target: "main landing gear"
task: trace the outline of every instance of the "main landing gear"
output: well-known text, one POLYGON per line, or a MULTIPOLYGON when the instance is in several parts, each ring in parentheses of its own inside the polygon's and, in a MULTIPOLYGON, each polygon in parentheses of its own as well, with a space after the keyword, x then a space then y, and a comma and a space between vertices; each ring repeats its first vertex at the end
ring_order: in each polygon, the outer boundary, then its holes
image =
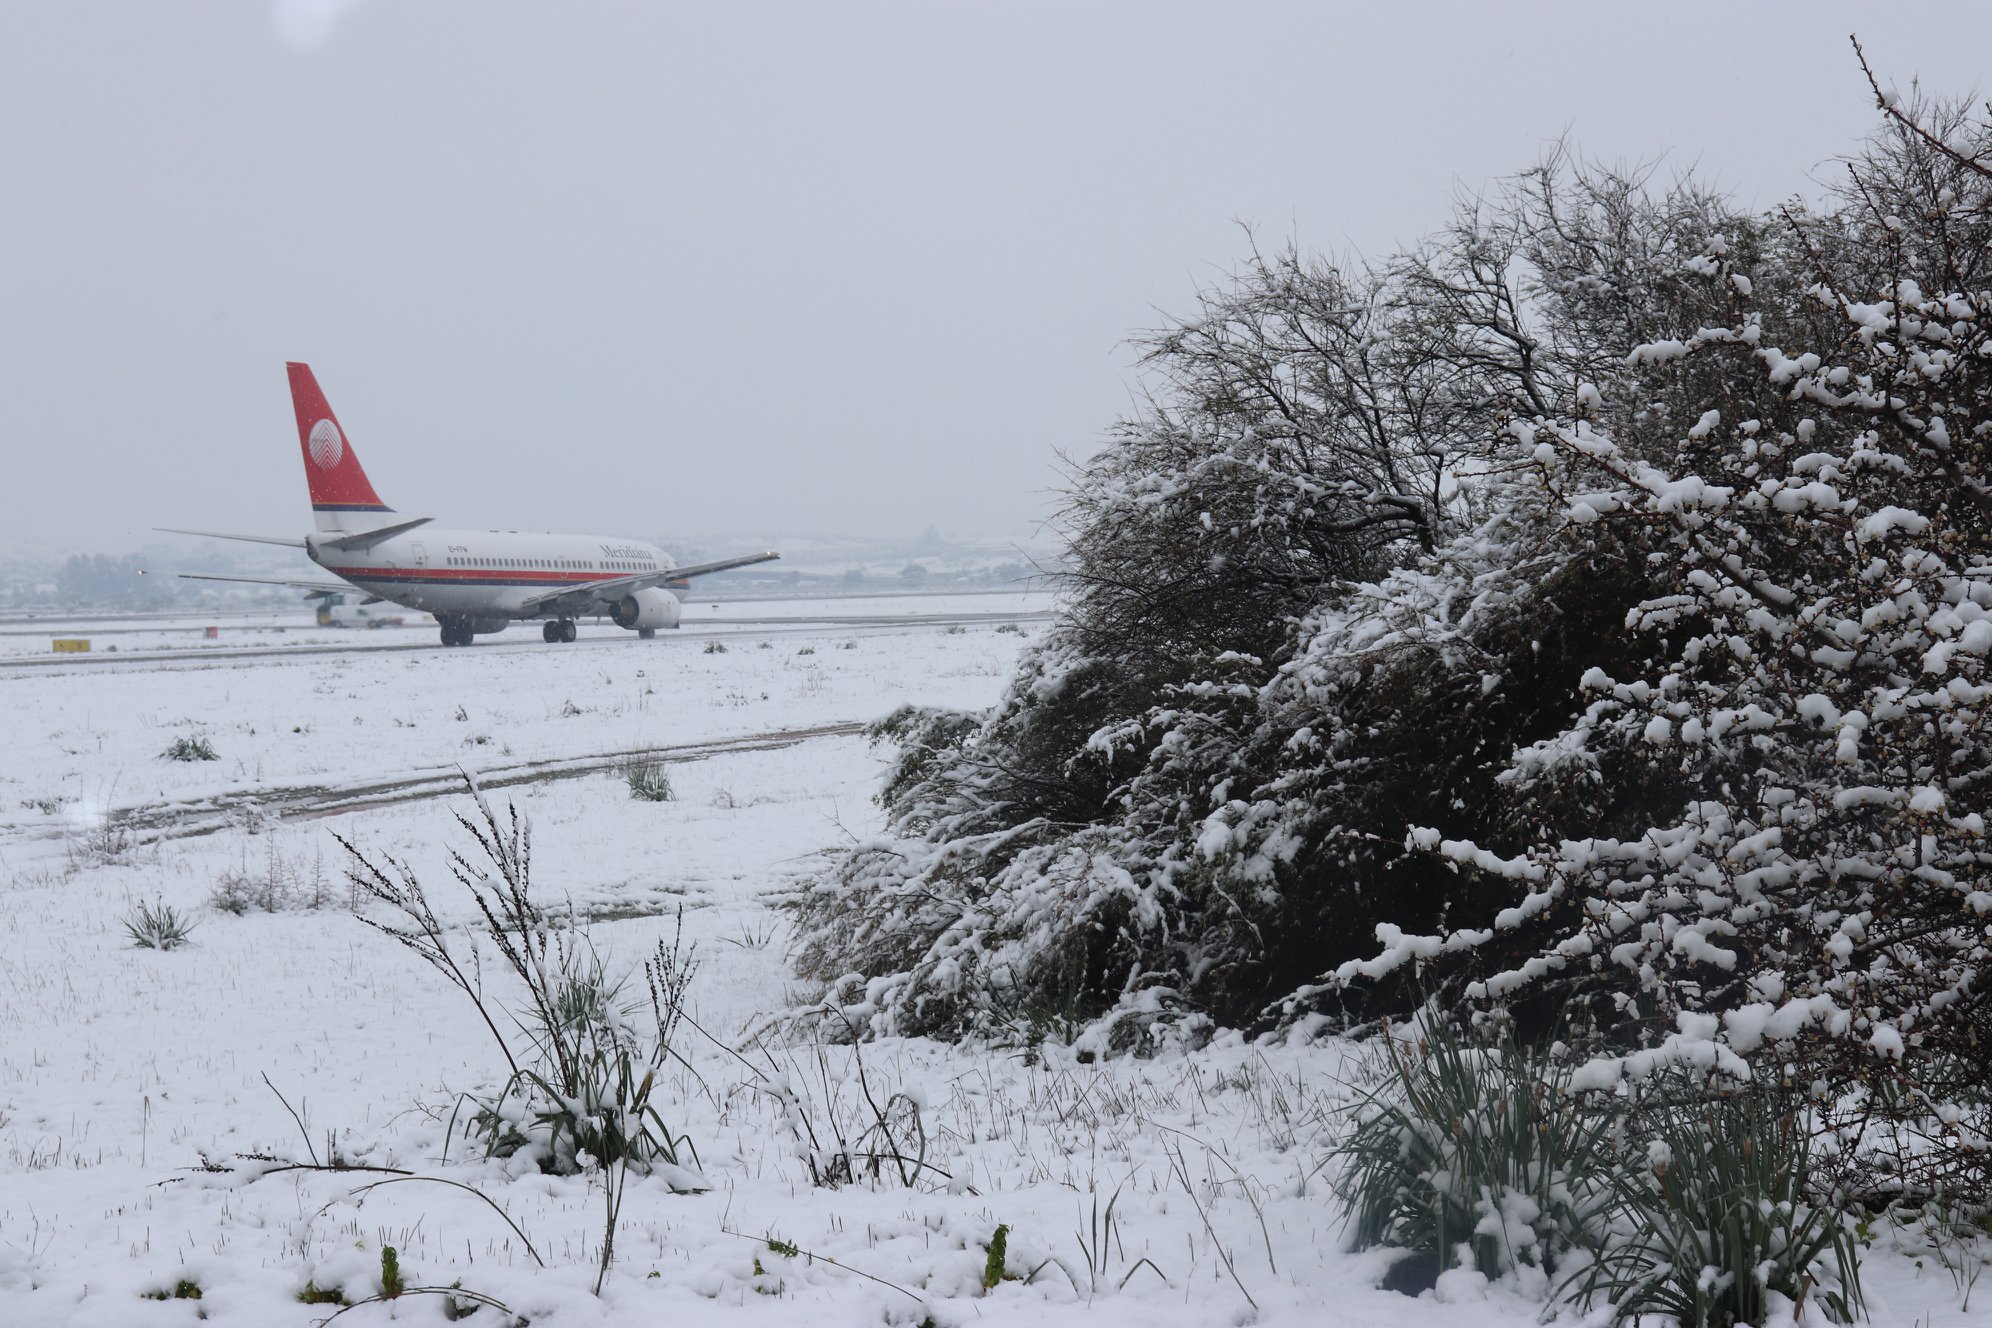
POLYGON ((472 645, 473 633, 468 620, 459 617, 452 616, 439 618, 441 642, 444 647, 459 647, 472 645))
POLYGON ((543 639, 548 643, 573 643, 577 637, 577 629, 573 620, 549 620, 543 626, 543 639))

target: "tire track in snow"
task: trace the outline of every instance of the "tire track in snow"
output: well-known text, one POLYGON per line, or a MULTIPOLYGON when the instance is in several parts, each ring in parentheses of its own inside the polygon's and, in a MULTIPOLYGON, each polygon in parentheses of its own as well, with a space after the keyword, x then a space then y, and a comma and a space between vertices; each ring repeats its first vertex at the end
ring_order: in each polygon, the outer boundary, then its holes
MULTIPOLYGON (((339 785, 300 785, 230 791, 202 798, 117 808, 109 813, 109 829, 133 836, 140 843, 203 836, 232 827, 274 821, 312 820, 465 793, 464 770, 486 791, 552 780, 574 779, 612 770, 628 762, 689 763, 719 754, 780 749, 815 739, 859 735, 866 726, 856 721, 835 723, 687 743, 629 748, 580 756, 508 763, 477 770, 467 767, 430 767, 401 776, 339 785)), ((36 827, 33 838, 50 839, 77 832, 75 827, 36 827)))

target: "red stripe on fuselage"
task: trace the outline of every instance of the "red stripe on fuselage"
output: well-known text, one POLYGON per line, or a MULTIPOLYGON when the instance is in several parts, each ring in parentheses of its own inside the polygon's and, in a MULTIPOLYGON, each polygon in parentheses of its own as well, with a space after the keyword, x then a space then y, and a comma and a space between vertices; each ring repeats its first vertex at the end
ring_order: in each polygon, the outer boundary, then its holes
POLYGON ((429 567, 326 567, 327 571, 350 580, 404 576, 418 576, 429 581, 457 581, 469 584, 501 580, 510 583, 529 581, 551 585, 582 584, 619 580, 635 574, 611 572, 595 573, 567 572, 527 569, 429 567))

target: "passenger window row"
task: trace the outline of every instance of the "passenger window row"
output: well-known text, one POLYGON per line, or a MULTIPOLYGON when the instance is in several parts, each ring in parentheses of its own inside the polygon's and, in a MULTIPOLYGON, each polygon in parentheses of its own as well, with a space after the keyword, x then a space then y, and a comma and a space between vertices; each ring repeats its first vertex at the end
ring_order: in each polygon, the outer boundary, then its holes
MULTIPOLYGON (((495 558, 482 558, 452 555, 448 559, 448 565, 465 567, 561 570, 596 570, 596 564, 591 560, 495 558)), ((602 563, 602 569, 630 573, 652 572, 658 570, 657 563, 649 561, 609 560, 602 563)))

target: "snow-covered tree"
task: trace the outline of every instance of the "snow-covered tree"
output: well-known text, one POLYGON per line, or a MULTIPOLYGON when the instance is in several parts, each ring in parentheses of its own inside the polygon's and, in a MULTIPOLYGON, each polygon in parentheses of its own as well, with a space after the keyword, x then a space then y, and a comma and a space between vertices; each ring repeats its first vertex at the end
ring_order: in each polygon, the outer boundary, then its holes
MULTIPOLYGON (((1313 718, 1297 717, 1289 684, 1316 637, 1389 611, 1388 596, 1429 591, 1463 613, 1493 530, 1513 543, 1541 540, 1542 519, 1518 520, 1530 458, 1513 422, 1605 408, 1596 382, 1630 379, 1625 356, 1665 310, 1707 306, 1705 282, 1670 274, 1733 219, 1719 200, 1689 185, 1649 194, 1640 181, 1556 158, 1492 200, 1471 200, 1433 243, 1386 263, 1353 269, 1307 258, 1293 249, 1255 256, 1191 317, 1141 342, 1157 379, 1156 402, 1075 473, 1065 518, 1071 546, 1068 613, 1024 663, 1005 703, 985 719, 904 713, 884 726, 903 754, 885 792, 891 835, 854 850, 801 897, 804 971, 831 981, 853 1010, 895 1028, 959 1031, 1002 1020, 1108 1017, 1109 1040, 1204 1017, 1246 1023, 1337 959, 1367 951, 1378 920, 1437 925, 1457 883, 1443 866, 1402 847, 1408 820, 1488 803, 1492 765, 1513 747, 1512 728, 1571 711, 1581 665, 1528 646, 1530 626, 1505 646, 1566 699, 1559 710, 1516 686, 1487 705, 1453 696, 1458 668, 1353 645, 1365 681, 1313 718), (1339 768, 1324 772, 1320 742, 1339 723, 1339 768)), ((1589 574, 1571 606, 1588 617, 1582 640, 1615 639, 1627 592, 1600 618, 1589 574)), ((1478 664, 1464 674, 1475 699, 1485 694, 1478 664)))
POLYGON ((1989 1114, 1981 1090, 1992 1070, 1992 847, 1986 842, 1992 583, 1992 128, 1947 105, 1906 107, 1877 88, 1887 127, 1847 165, 1846 183, 1825 210, 1780 215, 1809 314, 1774 325, 1756 265, 1714 242, 1690 268, 1735 293, 1733 314, 1636 347, 1630 361, 1675 400, 1704 405, 1670 450, 1643 446, 1585 418, 1544 415, 1523 423, 1554 524, 1622 540, 1655 570, 1652 587, 1626 610, 1620 661, 1600 656, 1582 675, 1583 712, 1515 752, 1500 776, 1519 809, 1597 789, 1597 821, 1552 814, 1522 844, 1413 826, 1407 840, 1459 870, 1459 900, 1486 900, 1439 929, 1380 930, 1383 953, 1340 965, 1324 986, 1334 990, 1427 964, 1488 1006, 1588 992, 1600 1024, 1623 1035, 1592 1071, 1599 1082, 1678 1059, 1786 1082, 1867 1116, 1920 1122, 1892 1182, 1967 1160, 1987 1177, 1989 1114), (1622 798, 1650 789, 1629 819, 1622 798))
POLYGON ((1878 91, 1884 123, 1823 204, 1748 216, 1689 182, 1665 189, 1558 157, 1459 212, 1432 243, 1386 263, 1349 270, 1286 251, 1254 258, 1190 318, 1147 339, 1158 399, 1075 474, 1067 514, 1073 572, 1066 614, 988 716, 902 712, 880 728, 902 751, 884 794, 889 827, 799 894, 803 970, 872 1028, 956 1033, 1068 1020, 1103 1050, 1234 1025, 1358 1024, 1441 993, 1495 1016, 1591 1039, 1594 1084, 1682 1060, 1847 1101, 1921 1103, 1925 1155, 1985 1157, 1986 1113, 1963 1090, 1992 1076, 1992 886, 1985 833, 1992 616, 1992 130, 1957 107, 1903 103, 1878 91))

